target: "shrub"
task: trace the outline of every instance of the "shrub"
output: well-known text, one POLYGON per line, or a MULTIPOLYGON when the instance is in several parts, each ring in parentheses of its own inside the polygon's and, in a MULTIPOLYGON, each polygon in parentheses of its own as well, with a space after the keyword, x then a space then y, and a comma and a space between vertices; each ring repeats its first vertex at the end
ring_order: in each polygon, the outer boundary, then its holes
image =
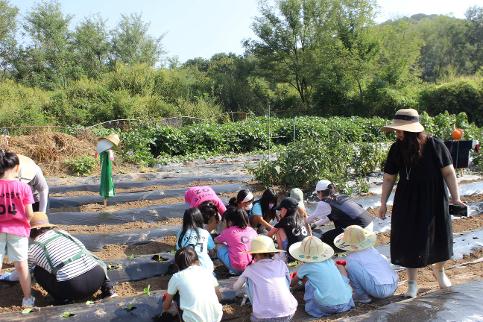
POLYGON ((90 174, 94 169, 96 166, 97 162, 95 158, 91 156, 83 156, 68 160, 67 161, 66 159, 65 164, 68 168, 71 174, 78 176, 86 176, 90 174))

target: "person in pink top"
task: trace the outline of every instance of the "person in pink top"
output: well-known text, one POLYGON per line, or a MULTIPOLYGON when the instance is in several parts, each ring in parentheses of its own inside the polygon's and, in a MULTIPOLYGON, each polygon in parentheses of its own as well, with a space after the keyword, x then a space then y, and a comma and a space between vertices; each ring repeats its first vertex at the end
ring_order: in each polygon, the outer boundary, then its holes
POLYGON ((198 208, 202 213, 205 226, 204 228, 210 232, 214 231, 217 227, 222 217, 226 210, 226 207, 221 199, 220 199, 212 188, 208 186, 197 186, 191 187, 185 192, 185 202, 188 203, 190 208, 198 208))
POLYGON ((19 170, 19 157, 14 153, 0 150, 0 269, 1 271, 4 255, 7 255, 10 261, 14 262, 15 267, 23 293, 22 307, 33 307, 35 300, 31 295, 31 282, 27 264, 28 256, 28 237, 30 234, 30 226, 29 221, 33 214, 32 205, 34 201, 31 189, 27 184, 18 180, 17 177, 19 170))
POLYGON ((276 253, 285 251, 281 250, 277 250, 272 239, 264 235, 260 235, 252 240, 249 253, 254 256, 254 262, 248 266, 232 287, 236 290, 240 290, 245 284, 249 299, 252 304, 253 312, 251 318, 252 322, 270 321, 287 322, 291 320, 296 311, 298 305, 297 301, 290 291, 290 277, 288 268, 284 261, 273 256, 276 253))
POLYGON ((227 226, 220 235, 215 238, 215 243, 219 244, 217 251, 217 256, 229 270, 230 274, 234 275, 238 275, 243 272, 245 268, 252 260, 252 256, 248 252, 250 246, 251 240, 257 236, 256 231, 248 225, 248 217, 244 210, 231 207, 225 213, 224 218, 227 226))

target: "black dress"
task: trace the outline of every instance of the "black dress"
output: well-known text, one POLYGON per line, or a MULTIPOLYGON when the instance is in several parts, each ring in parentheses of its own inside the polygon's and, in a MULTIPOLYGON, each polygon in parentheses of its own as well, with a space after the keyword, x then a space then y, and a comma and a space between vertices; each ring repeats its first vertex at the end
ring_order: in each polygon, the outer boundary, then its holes
POLYGON ((415 165, 411 167, 405 165, 402 156, 399 142, 392 144, 385 166, 384 172, 391 175, 399 174, 399 180, 395 194, 391 220, 391 235, 390 240, 391 262, 396 265, 411 268, 416 268, 447 260, 453 255, 453 243, 451 221, 448 208, 448 198, 443 177, 441 172, 442 168, 452 164, 450 153, 442 141, 436 138, 428 137, 424 147, 422 156, 415 165))

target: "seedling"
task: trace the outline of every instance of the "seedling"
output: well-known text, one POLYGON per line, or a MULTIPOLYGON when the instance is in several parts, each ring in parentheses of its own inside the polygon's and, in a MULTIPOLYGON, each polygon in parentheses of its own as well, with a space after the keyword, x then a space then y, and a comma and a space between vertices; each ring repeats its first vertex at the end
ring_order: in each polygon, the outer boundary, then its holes
POLYGON ((23 312, 20 313, 25 314, 30 314, 33 310, 33 308, 27 308, 21 311, 23 312))
POLYGON ((133 260, 135 259, 135 255, 134 254, 130 254, 132 255, 128 256, 128 260, 132 261, 133 260))
POLYGON ((75 314, 71 312, 67 311, 66 311, 60 316, 64 318, 69 318, 75 316, 75 314))
POLYGON ((151 295, 150 284, 145 288, 144 287, 144 291, 143 289, 145 295, 149 296, 151 295))
POLYGON ((124 308, 125 310, 129 312, 135 309, 137 309, 135 308, 137 307, 132 304, 128 304, 128 306, 124 308))
POLYGON ((88 302, 87 300, 85 304, 88 305, 93 305, 94 303, 94 301, 88 300, 88 302))

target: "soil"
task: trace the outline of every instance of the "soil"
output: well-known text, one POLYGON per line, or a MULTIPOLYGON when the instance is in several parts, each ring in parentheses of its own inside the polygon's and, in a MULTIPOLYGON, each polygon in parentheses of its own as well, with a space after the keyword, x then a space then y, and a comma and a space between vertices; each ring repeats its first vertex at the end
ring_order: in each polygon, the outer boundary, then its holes
POLYGON ((125 259, 132 255, 136 256, 141 255, 145 255, 154 254, 162 252, 172 252, 175 248, 176 240, 176 236, 168 236, 150 242, 130 245, 112 245, 114 244, 105 245, 102 250, 94 253, 95 255, 104 260, 125 259))
POLYGON ((148 229, 159 228, 166 228, 166 226, 182 226, 182 218, 168 218, 162 221, 150 222, 136 221, 122 224, 112 225, 98 225, 92 226, 86 225, 58 225, 59 228, 67 231, 72 234, 88 234, 126 232, 134 230, 148 229))
POLYGON ((113 212, 122 210, 126 209, 137 208, 142 208, 157 205, 167 205, 176 203, 180 203, 184 202, 184 197, 173 197, 171 198, 166 198, 154 200, 140 200, 122 203, 113 205, 109 205, 105 207, 101 204, 87 204, 80 207, 80 212, 113 212))

